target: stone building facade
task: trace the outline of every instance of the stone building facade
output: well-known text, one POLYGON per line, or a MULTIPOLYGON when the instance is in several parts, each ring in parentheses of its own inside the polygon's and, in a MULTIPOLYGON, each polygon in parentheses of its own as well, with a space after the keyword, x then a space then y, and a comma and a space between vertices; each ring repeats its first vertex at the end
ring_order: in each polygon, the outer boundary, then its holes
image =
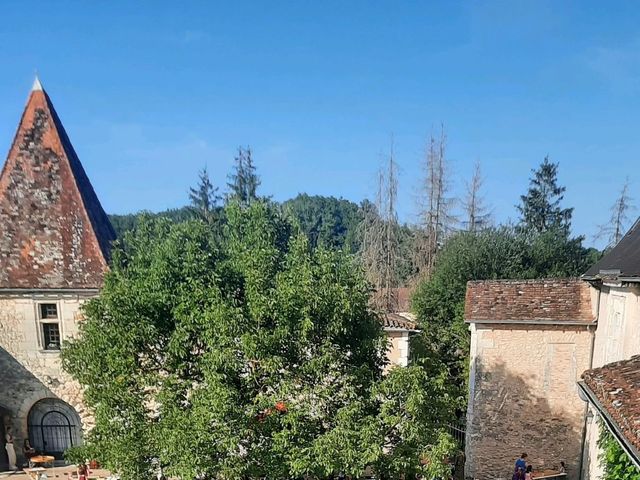
POLYGON ((515 459, 523 452, 528 452, 528 459, 535 468, 559 468, 561 460, 566 463, 569 478, 576 478, 581 468, 582 440, 585 424, 586 405, 579 397, 576 383, 583 371, 589 368, 595 325, 592 292, 587 284, 578 279, 517 280, 469 282, 467 289, 465 319, 470 325, 471 338, 470 392, 467 419, 466 460, 466 476, 476 479, 511 479, 515 459))
POLYGON ((82 430, 91 426, 91 417, 83 407, 81 387, 61 369, 60 348, 62 340, 76 334, 83 302, 97 294, 108 266, 110 244, 116 236, 47 94, 36 79, 0 177, 0 338, 0 427, 3 433, 0 451, 0 468, 6 465, 4 434, 6 428, 11 427, 19 465, 24 462, 21 454, 24 440, 28 438, 38 451, 60 457, 66 449, 81 442, 82 430))
POLYGON ((579 279, 520 281, 515 280, 468 282, 464 317, 471 326, 470 394, 467 421, 467 476, 479 479, 510 478, 513 462, 522 450, 527 452, 533 466, 556 467, 561 460, 566 462, 570 478, 599 479, 602 474, 597 443, 602 428, 608 428, 638 466, 640 461, 637 427, 640 409, 640 387, 637 382, 640 350, 640 219, 620 241, 579 279))
MULTIPOLYGON (((418 331, 415 317, 410 311, 410 299, 411 293, 410 288, 394 288, 391 292, 391 301, 387 307, 388 311, 383 314, 383 327, 388 340, 387 355, 388 362, 386 368, 387 371, 394 366, 400 366, 405 367, 409 364, 410 350, 410 336, 418 331)), ((381 297, 386 294, 386 290, 378 293, 381 297)))
POLYGON ((386 314, 384 318, 384 330, 388 339, 388 348, 387 352, 388 364, 388 368, 395 366, 407 366, 409 362, 410 344, 410 336, 417 331, 415 321, 413 315, 408 312, 394 313, 386 314))

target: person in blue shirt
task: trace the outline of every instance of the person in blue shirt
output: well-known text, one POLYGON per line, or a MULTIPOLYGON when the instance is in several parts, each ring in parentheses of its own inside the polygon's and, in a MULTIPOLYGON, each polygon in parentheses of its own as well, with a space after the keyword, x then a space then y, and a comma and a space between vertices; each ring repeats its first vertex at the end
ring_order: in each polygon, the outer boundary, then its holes
POLYGON ((527 454, 523 452, 521 456, 515 463, 515 469, 513 477, 513 480, 525 480, 525 473, 527 465, 526 462, 527 454))

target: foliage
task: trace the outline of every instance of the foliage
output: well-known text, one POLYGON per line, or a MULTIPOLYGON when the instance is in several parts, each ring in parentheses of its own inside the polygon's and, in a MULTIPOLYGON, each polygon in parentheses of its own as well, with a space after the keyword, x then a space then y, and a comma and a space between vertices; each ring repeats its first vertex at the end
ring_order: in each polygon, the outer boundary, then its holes
POLYGON ((218 188, 214 186, 211 181, 206 167, 199 172, 199 181, 196 187, 190 187, 189 192, 189 198, 191 203, 191 207, 196 216, 197 216, 207 223, 212 223, 218 219, 218 211, 217 204, 221 197, 218 193, 218 188))
POLYGON ((307 194, 299 194, 294 198, 283 202, 282 207, 284 212, 294 225, 298 227, 308 237, 311 247, 337 248, 353 254, 359 249, 358 228, 363 216, 362 212, 356 203, 340 198, 321 196, 311 196, 307 194))
POLYGON ((228 177, 229 181, 227 184, 229 191, 227 195, 227 201, 234 200, 242 205, 246 205, 257 199, 257 189, 261 183, 259 177, 256 172, 256 168, 253 162, 252 153, 250 147, 245 148, 239 147, 237 155, 234 160, 234 171, 228 177))
POLYGON ((573 209, 560 207, 566 188, 557 184, 558 163, 551 163, 547 155, 537 170, 532 170, 533 176, 530 180, 530 184, 527 194, 521 196, 521 204, 517 207, 521 215, 521 223, 524 228, 537 233, 542 233, 552 230, 561 230, 569 232, 573 209))
POLYGON ((412 306, 417 316, 422 333, 414 338, 413 350, 416 355, 440 358, 448 367, 458 387, 458 396, 461 407, 465 402, 469 345, 469 334, 463 318, 466 283, 471 280, 519 278, 563 277, 580 275, 596 259, 594 251, 583 248, 580 239, 567 239, 563 232, 551 231, 538 235, 511 227, 498 227, 475 232, 459 232, 451 236, 439 254, 435 270, 431 278, 419 284, 413 297, 412 306))
POLYGON ((446 426, 452 419, 453 413, 450 380, 444 369, 439 363, 422 361, 408 367, 394 367, 373 392, 380 404, 380 408, 377 420, 380 426, 377 430, 385 433, 384 445, 387 450, 387 454, 374 463, 382 477, 392 479, 403 478, 415 478, 418 474, 424 478, 449 478, 451 471, 448 462, 456 447, 455 442, 446 430, 446 426), (421 463, 416 462, 416 452, 420 453, 421 463))
POLYGON ((450 414, 449 383, 433 360, 381 376, 386 342, 378 317, 369 309, 369 287, 351 259, 341 252, 310 248, 304 235, 290 236, 291 228, 275 209, 260 201, 244 207, 232 202, 225 210, 227 221, 221 234, 200 220, 174 224, 165 219, 143 219, 134 232, 128 233, 115 255, 100 296, 85 305, 79 336, 63 345, 63 366, 85 387, 85 401, 95 414, 96 426, 88 435, 86 451, 125 479, 147 477, 157 457, 169 476, 183 478, 300 478, 307 475, 323 479, 339 471, 360 477, 368 464, 390 479, 419 472, 441 472, 453 443, 441 427, 450 414))
POLYGON ((599 458, 604 471, 602 480, 640 480, 640 469, 634 465, 630 458, 624 451, 618 442, 602 423, 600 423, 600 436, 598 440, 598 446, 601 451, 599 458))
POLYGON ((190 207, 185 206, 180 208, 167 210, 155 213, 145 211, 127 214, 113 214, 109 215, 109 219, 116 233, 117 238, 122 239, 128 231, 135 230, 143 217, 164 218, 176 223, 186 221, 193 218, 193 213, 190 207))

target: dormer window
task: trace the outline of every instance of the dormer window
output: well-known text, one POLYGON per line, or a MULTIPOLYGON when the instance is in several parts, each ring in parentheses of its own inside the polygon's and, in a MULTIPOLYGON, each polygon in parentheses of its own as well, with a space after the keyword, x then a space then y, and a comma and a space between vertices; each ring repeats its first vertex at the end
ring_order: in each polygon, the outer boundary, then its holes
POLYGON ((46 350, 60 350, 61 343, 60 324, 58 309, 58 305, 54 303, 41 303, 39 306, 39 320, 41 331, 42 347, 46 350))

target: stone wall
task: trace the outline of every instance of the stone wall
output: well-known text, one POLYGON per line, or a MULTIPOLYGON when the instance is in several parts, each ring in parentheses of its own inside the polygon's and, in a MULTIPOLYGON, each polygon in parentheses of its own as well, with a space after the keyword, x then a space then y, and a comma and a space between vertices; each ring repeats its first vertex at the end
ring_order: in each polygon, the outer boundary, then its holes
POLYGON ((401 331, 385 330, 388 340, 387 358, 389 362, 386 369, 388 369, 395 365, 404 366, 408 366, 409 348, 409 331, 401 331))
POLYGON ((92 419, 82 402, 82 391, 79 385, 62 371, 59 351, 47 351, 42 346, 42 338, 37 312, 39 303, 55 303, 58 307, 61 335, 65 339, 77 333, 77 324, 81 317, 80 307, 85 300, 94 293, 13 295, 0 293, 0 377, 2 385, 0 392, 0 408, 5 409, 14 433, 16 450, 19 456, 24 439, 28 437, 27 419, 31 407, 38 401, 45 398, 56 398, 68 403, 78 413, 84 430, 92 426, 92 419))
POLYGON ((527 452, 534 468, 559 466, 560 461, 565 461, 570 478, 578 478, 586 405, 579 397, 576 383, 583 371, 589 368, 593 326, 573 326, 498 324, 492 325, 472 324, 471 352, 470 393, 468 412, 466 451, 466 475, 476 479, 509 479, 513 473, 514 461, 523 452, 527 452))

